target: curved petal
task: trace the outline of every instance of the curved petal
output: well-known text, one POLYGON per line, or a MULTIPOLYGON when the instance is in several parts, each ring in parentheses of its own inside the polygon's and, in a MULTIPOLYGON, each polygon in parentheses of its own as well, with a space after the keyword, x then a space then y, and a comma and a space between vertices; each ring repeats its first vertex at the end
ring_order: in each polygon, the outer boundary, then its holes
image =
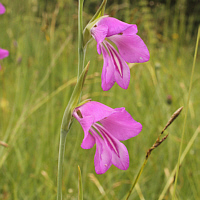
POLYGON ((131 26, 122 32, 122 35, 133 35, 137 33, 138 32, 137 25, 133 24, 131 24, 131 26))
POLYGON ((84 132, 84 138, 82 142, 81 147, 84 149, 88 149, 92 148, 94 144, 94 140, 92 139, 90 134, 89 131, 92 125, 94 120, 93 116, 87 116, 83 118, 81 118, 78 116, 80 115, 76 113, 78 112, 73 112, 73 115, 78 121, 82 127, 84 132))
POLYGON ((110 149, 112 154, 112 164, 113 164, 120 169, 124 170, 128 169, 129 165, 129 157, 128 152, 124 144, 123 144, 109 133, 105 128, 100 125, 96 124, 95 127, 101 134, 105 141, 107 145, 110 149))
POLYGON ((9 51, 8 51, 4 49, 1 49, 0 47, 0 59, 2 59, 8 56, 9 55, 9 51))
POLYGON ((101 83, 102 89, 105 91, 109 91, 107 90, 111 89, 115 82, 114 73, 114 65, 111 59, 109 54, 103 45, 102 45, 101 49, 103 56, 104 62, 102 72, 101 78, 102 80, 102 85, 101 83))
POLYGON ((106 17, 104 18, 103 18, 99 21, 98 21, 96 25, 98 26, 102 25, 106 25, 108 28, 107 36, 105 37, 109 37, 113 35, 119 34, 126 30, 127 29, 132 26, 132 24, 128 24, 117 19, 110 17, 106 17))
POLYGON ((119 155, 118 155, 113 152, 112 153, 112 164, 116 166, 118 168, 122 170, 127 170, 129 166, 129 156, 128 151, 125 145, 117 140, 116 139, 112 139, 116 141, 115 142, 116 147, 118 150, 119 155))
POLYGON ((82 142, 81 147, 84 149, 90 149, 94 146, 95 142, 95 139, 89 132, 86 136, 86 133, 85 136, 82 142))
POLYGON ((138 122, 134 120, 130 114, 124 109, 126 108, 116 108, 115 110, 116 112, 106 118, 101 120, 100 122, 105 129, 117 139, 123 141, 123 140, 127 140, 133 137, 134 137, 140 133, 142 129, 142 125, 138 122))
POLYGON ((91 35, 93 36, 97 43, 97 51, 100 55, 101 53, 100 44, 103 42, 107 35, 108 29, 109 28, 105 25, 100 25, 96 26, 96 24, 91 30, 91 35))
POLYGON ((115 110, 105 105, 95 101, 90 101, 74 109, 73 115, 80 123, 84 124, 84 127, 88 127, 90 123, 90 126, 94 123, 99 121, 104 118, 107 117, 112 114, 115 110))
POLYGON ((141 38, 137 35, 117 35, 109 37, 110 40, 115 43, 118 49, 121 56, 126 62, 133 63, 142 63, 148 61, 150 57, 149 52, 145 44, 141 38))
POLYGON ((97 174, 102 174, 106 172, 110 167, 112 164, 111 160, 112 158, 112 154, 110 150, 102 138, 92 129, 90 130, 95 138, 96 142, 96 151, 94 159, 95 170, 97 174))
POLYGON ((121 57, 119 54, 112 45, 107 42, 106 43, 108 48, 111 56, 112 61, 115 67, 114 76, 115 76, 115 80, 120 87, 124 89, 127 89, 129 85, 130 79, 130 70, 127 64, 121 57))
POLYGON ((115 110, 105 105, 98 102, 92 101, 84 104, 79 107, 75 108, 73 112, 73 115, 78 121, 82 127, 84 132, 84 138, 81 145, 82 148, 87 149, 92 148, 94 144, 94 140, 91 137, 89 132, 91 128, 91 127, 94 123, 99 121, 102 119, 107 117, 112 114, 115 110))
POLYGON ((4 6, 0 3, 0 15, 5 13, 6 10, 4 6))

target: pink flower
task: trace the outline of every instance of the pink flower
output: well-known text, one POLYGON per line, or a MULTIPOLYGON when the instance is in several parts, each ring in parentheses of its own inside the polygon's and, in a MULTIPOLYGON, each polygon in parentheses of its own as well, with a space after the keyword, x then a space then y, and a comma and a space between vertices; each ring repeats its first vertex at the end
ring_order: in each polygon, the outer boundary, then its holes
POLYGON ((79 122, 83 128, 84 134, 84 138, 81 145, 82 149, 89 149, 93 147, 96 142, 96 151, 94 159, 95 170, 97 174, 103 174, 109 169, 112 164, 122 170, 127 170, 129 166, 129 156, 126 146, 119 141, 126 140, 136 136, 140 133, 142 129, 142 125, 134 120, 128 112, 123 108, 117 108, 113 109, 105 105, 95 101, 91 101, 82 105, 74 110, 73 115, 79 122))
POLYGON ((1 49, 0 47, 0 59, 2 59, 8 56, 9 55, 9 51, 8 51, 4 49, 1 49))
POLYGON ((115 81, 122 89, 127 89, 129 84, 130 78, 130 70, 126 62, 133 63, 142 63, 148 61, 150 57, 149 52, 145 44, 141 38, 136 34, 138 30, 136 25, 132 24, 128 24, 111 17, 104 17, 95 24, 91 29, 91 34, 95 39, 97 43, 97 51, 99 54, 103 54, 104 61, 102 73, 102 89, 106 91, 110 89, 114 85, 115 81), (114 43, 117 47, 118 51, 111 45, 110 41, 114 43))
POLYGON ((5 11, 6 11, 4 6, 0 3, 0 15, 5 13, 5 11))
MULTIPOLYGON (((2 59, 8 56, 9 55, 9 51, 8 51, 4 49, 1 49, 0 47, 0 59, 2 59)), ((0 15, 5 13, 5 8, 0 2, 0 15)))

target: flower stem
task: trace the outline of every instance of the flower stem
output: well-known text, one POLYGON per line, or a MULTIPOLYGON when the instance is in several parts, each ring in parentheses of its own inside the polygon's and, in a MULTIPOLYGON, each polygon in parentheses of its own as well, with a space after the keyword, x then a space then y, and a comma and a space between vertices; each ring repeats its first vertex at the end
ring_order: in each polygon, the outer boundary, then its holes
POLYGON ((59 152, 58 163, 58 170, 57 185, 57 200, 62 200, 62 171, 63 165, 64 153, 66 140, 67 132, 61 129, 60 138, 59 152))
POLYGON ((78 79, 84 67, 84 63, 85 53, 83 46, 83 23, 82 16, 83 6, 84 0, 79 0, 78 15, 78 73, 77 77, 78 79))
POLYGON ((83 4, 84 0, 79 0, 78 15, 78 68, 77 83, 73 93, 70 99, 67 107, 64 114, 61 127, 60 136, 59 154, 58 161, 58 167, 57 188, 57 200, 62 200, 62 172, 63 164, 64 154, 66 139, 67 134, 70 129, 72 122, 72 108, 78 103, 78 99, 82 98, 81 97, 81 92, 82 88, 85 78, 88 68, 89 64, 87 66, 85 71, 83 70, 84 68, 85 51, 83 47, 83 25, 82 16, 83 4))

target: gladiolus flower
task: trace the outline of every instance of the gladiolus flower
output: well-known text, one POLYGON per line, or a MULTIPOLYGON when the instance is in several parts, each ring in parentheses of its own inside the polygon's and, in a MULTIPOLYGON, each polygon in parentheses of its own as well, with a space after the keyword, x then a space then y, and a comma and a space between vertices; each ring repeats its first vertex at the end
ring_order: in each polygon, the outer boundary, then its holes
POLYGON ((78 121, 81 125, 83 129, 84 133, 84 138, 81 145, 82 149, 89 149, 93 147, 96 142, 96 151, 94 159, 95 170, 97 174, 103 174, 109 169, 112 164, 122 170, 127 170, 129 166, 129 155, 127 149, 124 144, 120 142, 134 137, 140 133, 142 129, 142 125, 134 120, 128 112, 123 108, 117 108, 113 109, 103 104, 94 101, 90 101, 78 107, 73 111, 73 115, 78 121))
POLYGON ((5 13, 5 8, 0 2, 0 15, 5 13))
POLYGON ((136 25, 132 24, 128 24, 114 18, 110 17, 104 17, 98 21, 91 29, 91 34, 97 42, 97 51, 99 54, 103 54, 104 61, 102 73, 101 77, 102 79, 102 89, 106 91, 110 89, 114 85, 115 81, 122 89, 127 89, 130 81, 130 70, 126 62, 133 63, 142 63, 148 61, 150 57, 149 52, 145 44, 141 38, 136 34, 138 31, 136 25), (110 42, 114 43, 117 47, 118 51, 114 48, 110 42))
POLYGON ((0 59, 2 59, 8 56, 9 55, 9 51, 8 51, 4 49, 1 49, 0 47, 0 59))

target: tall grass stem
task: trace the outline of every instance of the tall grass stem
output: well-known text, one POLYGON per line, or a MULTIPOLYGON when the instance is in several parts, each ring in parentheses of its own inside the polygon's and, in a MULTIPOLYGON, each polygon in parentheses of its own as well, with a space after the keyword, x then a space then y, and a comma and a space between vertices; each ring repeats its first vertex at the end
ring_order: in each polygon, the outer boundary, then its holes
MULTIPOLYGON (((188 153, 191 148, 193 144, 200 132, 200 126, 198 126, 198 127, 189 141, 180 158, 180 161, 179 168, 180 166, 188 153)), ((158 199, 159 200, 163 200, 165 197, 165 195, 169 189, 174 180, 174 177, 176 173, 176 167, 177 169, 178 165, 176 165, 173 170, 170 176, 169 177, 167 182, 163 190, 158 199)))
POLYGON ((138 173, 136 178, 135 179, 133 184, 126 198, 126 200, 128 200, 133 190, 141 175, 148 160, 148 158, 146 158, 143 163, 143 164, 138 173))
POLYGON ((166 140, 168 136, 168 134, 165 136, 161 138, 161 137, 166 129, 168 128, 179 115, 181 112, 183 108, 182 106, 181 108, 180 108, 174 112, 170 119, 169 119, 167 123, 156 140, 155 142, 149 150, 147 151, 145 159, 136 177, 130 190, 127 195, 126 200, 128 200, 131 194, 143 171, 145 166, 152 151, 156 148, 166 140))
POLYGON ((79 166, 78 167, 78 187, 79 185, 78 190, 78 200, 83 200, 83 192, 82 183, 82 179, 81 170, 79 166))
POLYGON ((176 175, 174 187, 172 199, 173 200, 175 199, 175 195, 177 182, 179 171, 179 169, 181 154, 183 146, 183 142, 185 131, 186 124, 188 111, 189 105, 190 96, 191 92, 192 86, 193 77, 194 73, 196 60, 198 48, 198 45, 200 37, 200 27, 199 25, 198 31, 196 45, 194 56, 192 70, 191 74, 189 90, 187 102, 185 112, 185 114, 183 128, 181 139, 181 142, 179 152, 178 162, 177 164, 176 175))

